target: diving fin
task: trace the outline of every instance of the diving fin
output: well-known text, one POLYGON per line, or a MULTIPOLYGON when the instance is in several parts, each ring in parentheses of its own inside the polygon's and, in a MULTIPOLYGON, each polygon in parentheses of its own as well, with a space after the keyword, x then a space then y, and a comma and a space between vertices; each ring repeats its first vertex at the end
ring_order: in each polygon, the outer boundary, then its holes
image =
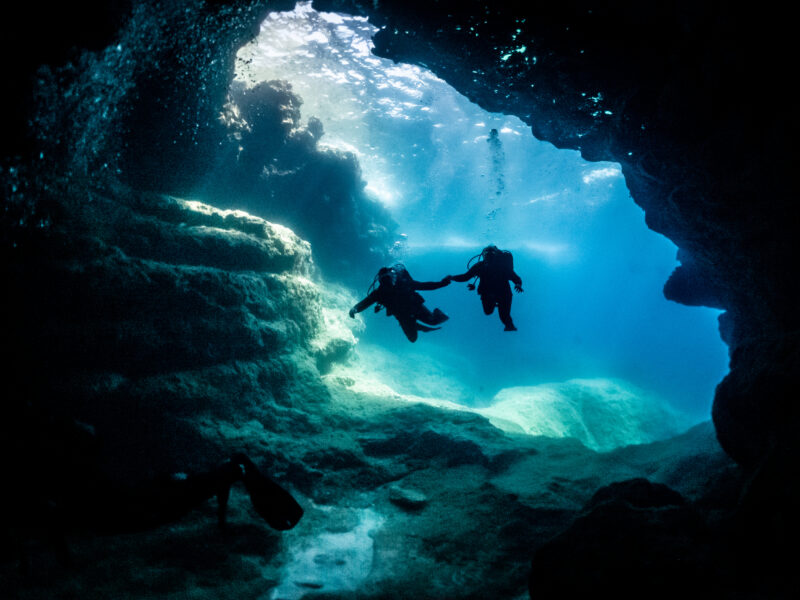
POLYGON ((243 482, 249 495, 254 509, 274 529, 283 531, 293 528, 299 521, 305 512, 290 493, 270 478, 262 474, 248 458, 243 464, 244 468, 243 482))
POLYGON ((437 308, 432 312, 436 325, 440 324, 448 320, 450 317, 438 308, 437 308))

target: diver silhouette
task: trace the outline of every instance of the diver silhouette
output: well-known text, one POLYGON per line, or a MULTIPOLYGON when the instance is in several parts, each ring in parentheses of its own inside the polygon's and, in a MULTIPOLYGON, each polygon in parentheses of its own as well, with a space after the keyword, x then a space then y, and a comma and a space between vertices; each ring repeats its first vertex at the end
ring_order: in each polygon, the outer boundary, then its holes
MULTIPOLYGON (((488 245, 477 255, 470 259, 467 272, 460 275, 448 276, 452 281, 464 282, 475 277, 480 280, 477 290, 480 296, 484 313, 489 316, 497 306, 499 318, 505 327, 505 331, 516 331, 510 312, 512 300, 512 292, 509 284, 509 280, 514 283, 514 289, 519 293, 523 292, 521 279, 513 270, 513 255, 508 251, 501 250, 493 245, 488 245), (471 264, 474 259, 479 259, 477 263, 471 264)), ((472 283, 467 286, 470 290, 475 289, 475 285, 472 283)))
POLYGON ((122 482, 108 475, 101 466, 101 447, 92 427, 72 419, 48 418, 41 420, 37 418, 21 425, 26 435, 12 441, 13 446, 25 444, 27 453, 17 452, 11 468, 4 471, 4 479, 15 492, 4 494, 0 501, 0 556, 16 548, 23 572, 29 571, 28 541, 46 536, 60 562, 66 566, 73 564, 66 537, 70 530, 112 535, 146 531, 177 521, 211 498, 217 498, 217 519, 220 527, 225 527, 230 488, 239 481, 243 484, 255 511, 271 528, 281 531, 293 528, 303 516, 303 509, 289 492, 259 470, 252 460, 243 453, 235 453, 225 462, 202 472, 162 476, 133 484, 122 482))
POLYGON ((409 341, 416 342, 419 331, 432 331, 440 328, 422 325, 419 321, 428 325, 438 325, 450 318, 437 308, 432 313, 424 304, 424 298, 415 290, 434 290, 448 285, 451 281, 447 277, 437 282, 420 282, 413 279, 403 265, 398 264, 391 267, 384 267, 379 270, 365 298, 356 304, 349 312, 350 317, 376 303, 375 313, 379 311, 382 305, 386 308, 386 316, 395 316, 409 341))

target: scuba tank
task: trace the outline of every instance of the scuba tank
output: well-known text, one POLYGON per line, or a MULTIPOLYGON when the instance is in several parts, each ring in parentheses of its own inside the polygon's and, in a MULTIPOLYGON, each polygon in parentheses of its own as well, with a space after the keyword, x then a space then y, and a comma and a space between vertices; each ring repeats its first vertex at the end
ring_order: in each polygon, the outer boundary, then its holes
MULTIPOLYGON (((391 279, 391 288, 397 288, 411 281, 410 275, 405 267, 402 263, 397 263, 391 267, 387 267, 381 268, 375 276, 367 292, 367 295, 371 294, 380 283, 381 276, 388 273, 391 279)), ((384 307, 378 302, 374 308, 374 312, 378 312, 384 307)))
MULTIPOLYGON (((478 254, 469 259, 467 266, 467 272, 472 267, 472 263, 477 259, 481 262, 486 262, 487 266, 491 266, 499 269, 509 274, 513 273, 513 256, 510 251, 500 250, 495 245, 490 245, 485 248, 478 254)), ((476 287, 475 283, 480 277, 476 276, 467 286, 469 290, 474 290, 476 287)))
POLYGON ((510 251, 501 251, 499 250, 493 254, 491 259, 492 263, 496 265, 504 271, 509 273, 513 271, 513 256, 510 251))

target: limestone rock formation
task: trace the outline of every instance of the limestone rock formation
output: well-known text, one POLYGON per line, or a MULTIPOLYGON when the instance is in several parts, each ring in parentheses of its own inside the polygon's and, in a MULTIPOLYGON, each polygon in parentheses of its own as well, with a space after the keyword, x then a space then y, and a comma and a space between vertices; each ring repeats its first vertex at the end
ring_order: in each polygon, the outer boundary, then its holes
MULTIPOLYGON (((13 319, 6 333, 9 346, 15 348, 13 378, 18 396, 10 400, 13 412, 23 411, 26 403, 49 408, 94 425, 105 440, 105 457, 119 470, 134 478, 169 469, 197 468, 219 458, 223 451, 197 430, 197 415, 209 415, 226 422, 258 417, 268 428, 286 427, 292 419, 278 408, 287 404, 287 390, 307 377, 311 383, 317 375, 311 342, 322 329, 322 297, 313 281, 310 246, 287 229, 240 212, 219 210, 203 204, 125 189, 97 189, 73 179, 63 185, 51 182, 44 188, 11 194, 7 207, 46 212, 37 228, 15 227, 6 221, 5 234, 11 237, 4 280, 15 291, 9 309, 13 319)), ((327 345, 337 343, 329 332, 327 345)))
POLYGON ((624 381, 604 380, 572 380, 567 382, 501 390, 489 407, 477 411, 502 430, 553 437, 573 437, 594 450, 607 451, 620 446, 650 442, 674 436, 685 429, 681 417, 656 399, 650 397, 624 381))
POLYGON ((410 511, 421 510, 428 502, 427 497, 422 493, 416 490, 403 488, 399 486, 392 486, 390 489, 389 499, 393 504, 410 511))

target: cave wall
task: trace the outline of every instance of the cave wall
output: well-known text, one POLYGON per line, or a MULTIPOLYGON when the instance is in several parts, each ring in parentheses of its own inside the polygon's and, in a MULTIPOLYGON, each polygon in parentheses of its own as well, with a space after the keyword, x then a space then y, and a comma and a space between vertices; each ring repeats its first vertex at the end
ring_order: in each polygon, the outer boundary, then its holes
MULTIPOLYGON (((27 172, 28 183, 6 197, 6 208, 20 214, 35 192, 37 212, 10 226, 5 218, 1 224, 14 248, 4 253, 3 279, 11 285, 4 328, 4 421, 0 428, 5 466, 31 463, 30 470, 44 470, 34 459, 43 448, 57 448, 41 461, 55 464, 62 449, 47 434, 52 423, 74 419, 92 426, 101 441, 103 470, 129 484, 169 472, 198 471, 218 463, 246 443, 238 438, 228 439, 219 432, 258 422, 265 446, 272 440, 266 432, 309 431, 308 407, 327 401, 318 368, 354 343, 353 335, 332 335, 324 321, 326 299, 316 283, 310 245, 288 229, 238 211, 223 211, 201 203, 119 187, 92 188, 74 179, 45 177, 46 184, 35 186, 27 172)), ((343 306, 336 311, 346 318, 343 306)))

